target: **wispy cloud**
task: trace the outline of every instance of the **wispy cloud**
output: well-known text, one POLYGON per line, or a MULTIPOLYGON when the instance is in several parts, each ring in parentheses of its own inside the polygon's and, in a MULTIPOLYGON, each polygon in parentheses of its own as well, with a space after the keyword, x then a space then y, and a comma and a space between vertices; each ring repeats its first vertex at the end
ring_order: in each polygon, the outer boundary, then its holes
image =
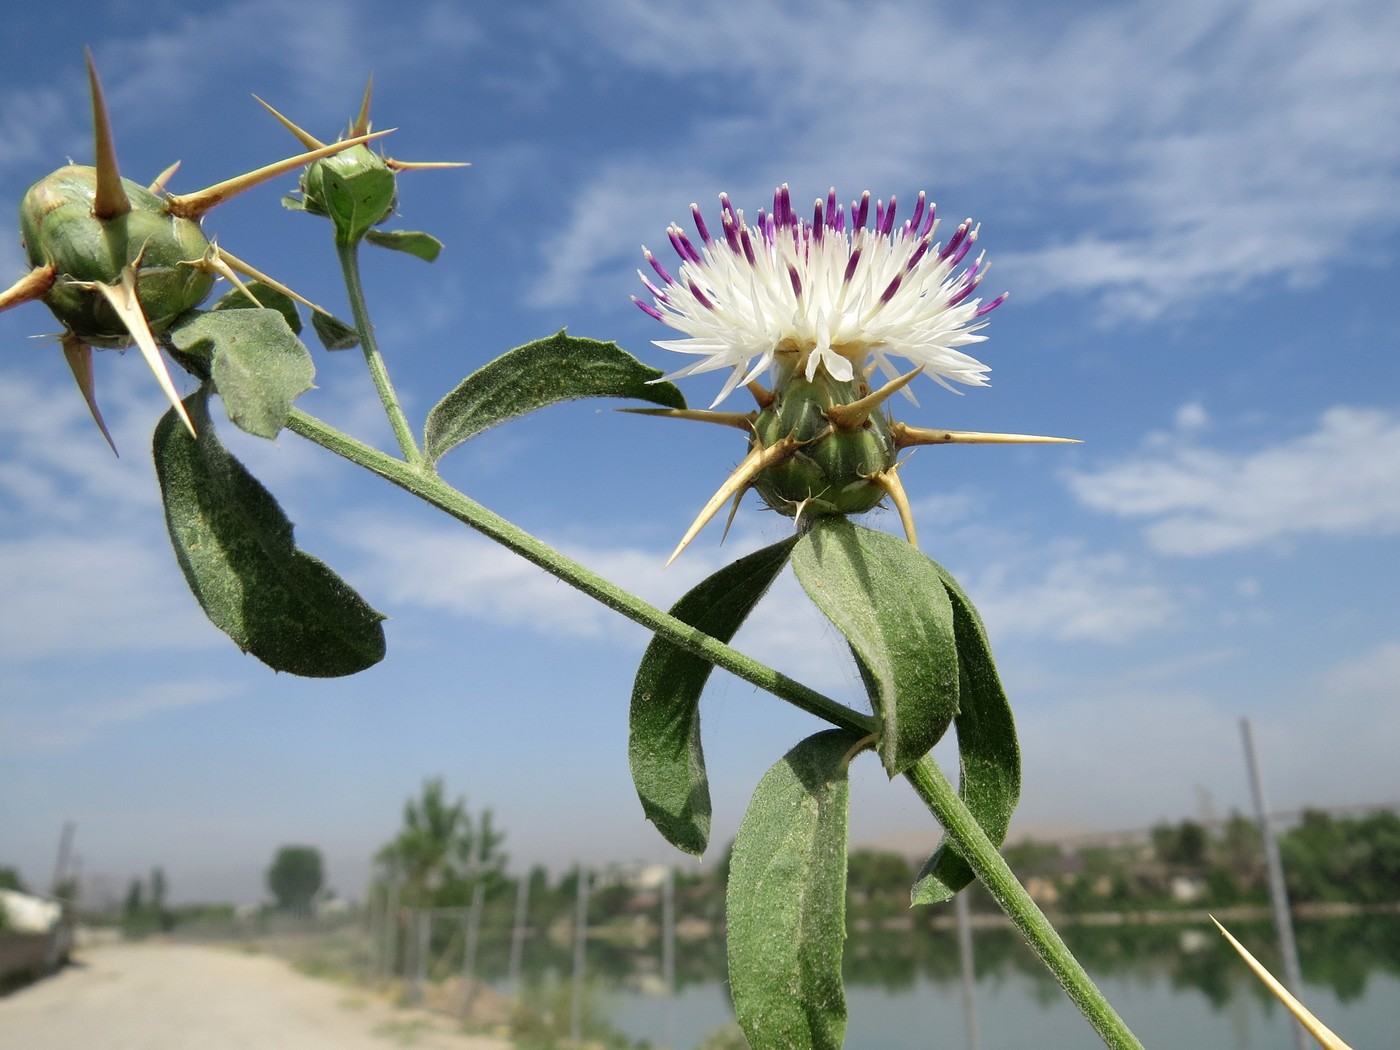
POLYGON ((65 752, 81 747, 112 727, 153 717, 169 711, 223 701, 241 692, 241 688, 229 683, 204 679, 189 679, 148 685, 112 695, 98 695, 86 700, 48 705, 30 703, 21 706, 11 703, 0 714, 0 751, 23 754, 65 752))
POLYGON ((980 196, 1001 193, 1039 230, 1040 245, 994 256, 1019 296, 1070 292, 1097 297, 1113 317, 1149 318, 1203 296, 1234 292, 1259 280, 1314 280, 1348 251, 1348 244, 1400 221, 1400 139, 1374 133, 1400 118, 1400 75, 1386 42, 1400 32, 1400 10, 1382 0, 1361 0, 1328 10, 1258 1, 1229 8, 1199 0, 1166 8, 1145 1, 1082 13, 1028 18, 961 8, 955 17, 909 2, 862 9, 832 2, 799 8, 764 1, 748 6, 742 34, 711 4, 661 5, 625 0, 587 18, 599 44, 661 83, 712 83, 722 104, 684 124, 660 120, 645 156, 611 156, 579 192, 571 218, 546 250, 555 272, 546 294, 554 303, 574 301, 602 268, 615 280, 617 261, 645 233, 635 222, 674 217, 688 201, 677 198, 660 218, 648 206, 600 229, 596 201, 621 201, 641 183, 684 194, 703 168, 724 176, 706 191, 756 192, 788 179, 799 196, 818 194, 833 182, 847 191, 925 180, 934 171, 937 193, 977 184, 980 196), (583 238, 592 250, 564 255, 583 238))
POLYGON ((1254 451, 1225 451, 1204 446, 1186 427, 1175 442, 1155 444, 1138 455, 1096 471, 1072 475, 1069 487, 1086 506, 1124 518, 1144 519, 1147 541, 1157 552, 1174 555, 1203 555, 1257 546, 1292 537, 1310 535, 1392 535, 1400 531, 1400 478, 1393 466, 1400 461, 1400 417, 1377 409, 1338 406, 1323 412, 1312 431, 1254 451))

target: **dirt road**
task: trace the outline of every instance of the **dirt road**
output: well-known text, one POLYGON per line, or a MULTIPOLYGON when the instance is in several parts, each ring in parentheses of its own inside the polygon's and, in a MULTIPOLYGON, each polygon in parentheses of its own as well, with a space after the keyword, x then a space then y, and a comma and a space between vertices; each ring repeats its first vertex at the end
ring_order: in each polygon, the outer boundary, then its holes
POLYGON ((511 1050, 508 1042, 490 1037, 458 1035, 449 1021, 420 1012, 395 1010, 357 990, 303 976, 278 959, 203 946, 117 943, 82 950, 76 966, 0 1000, 0 1050, 391 1050, 400 1045, 422 1050, 511 1050))

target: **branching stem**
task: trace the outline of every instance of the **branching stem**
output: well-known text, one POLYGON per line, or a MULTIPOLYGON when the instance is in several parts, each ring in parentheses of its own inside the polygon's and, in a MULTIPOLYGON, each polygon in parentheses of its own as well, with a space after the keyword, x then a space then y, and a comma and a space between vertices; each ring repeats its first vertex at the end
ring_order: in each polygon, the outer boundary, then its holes
MULTIPOLYGON (((624 590, 466 496, 433 473, 356 440, 307 413, 294 409, 287 423, 288 429, 385 479, 499 543, 573 587, 674 644, 836 726, 866 737, 877 730, 875 718, 854 710, 753 659, 624 590)), ((961 854, 1111 1050, 1142 1050, 1140 1044, 1120 1019, 1013 874, 935 762, 927 756, 905 776, 961 854)))

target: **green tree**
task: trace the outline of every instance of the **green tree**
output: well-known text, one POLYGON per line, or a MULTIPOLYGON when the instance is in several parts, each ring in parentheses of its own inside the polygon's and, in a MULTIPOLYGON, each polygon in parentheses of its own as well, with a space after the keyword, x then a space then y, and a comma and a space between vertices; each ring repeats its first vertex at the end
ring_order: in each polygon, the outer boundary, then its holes
POLYGON ((0 867, 0 889, 12 890, 19 892, 26 892, 21 876, 16 868, 10 866, 0 867))
POLYGON ((315 847, 303 845, 288 845, 280 848, 266 874, 267 886, 275 898, 278 909, 301 913, 309 912, 316 895, 322 888, 324 876, 321 852, 315 847))
POLYGON ((424 782, 421 797, 405 802, 403 825, 396 836, 375 855, 387 879, 399 883, 401 902, 408 906, 449 905, 467 903, 478 879, 485 879, 489 890, 501 886, 507 857, 499 848, 506 836, 495 828, 490 809, 473 818, 464 796, 449 804, 442 778, 432 778, 424 782))

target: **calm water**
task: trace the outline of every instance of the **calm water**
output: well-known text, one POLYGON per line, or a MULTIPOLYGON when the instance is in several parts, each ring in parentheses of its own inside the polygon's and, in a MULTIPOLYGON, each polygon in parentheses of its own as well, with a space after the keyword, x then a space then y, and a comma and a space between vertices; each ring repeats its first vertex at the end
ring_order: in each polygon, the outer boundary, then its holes
MULTIPOLYGON (((1293 1050, 1289 1017, 1214 933, 1195 927, 1153 927, 1135 930, 1068 929, 1065 938, 1146 1047, 1203 1050, 1293 1050)), ((950 932, 853 937, 847 951, 848 1050, 957 1050, 969 1046, 955 936, 950 932)), ((1297 929, 1305 983, 1304 1002, 1356 1050, 1400 1046, 1400 919, 1393 917, 1303 923, 1297 929)), ((678 991, 672 1000, 661 994, 653 953, 589 948, 594 979, 589 998, 596 1015, 630 1037, 679 1050, 693 1050, 711 1032, 733 1020, 722 973, 723 945, 681 945, 677 953, 678 991)), ((1044 1050, 1100 1046, 1096 1036, 1025 948, 1008 931, 977 931, 975 1013, 979 1050, 1031 1047, 1044 1050)), ((1277 971, 1270 926, 1260 925, 1234 931, 1277 971)))

